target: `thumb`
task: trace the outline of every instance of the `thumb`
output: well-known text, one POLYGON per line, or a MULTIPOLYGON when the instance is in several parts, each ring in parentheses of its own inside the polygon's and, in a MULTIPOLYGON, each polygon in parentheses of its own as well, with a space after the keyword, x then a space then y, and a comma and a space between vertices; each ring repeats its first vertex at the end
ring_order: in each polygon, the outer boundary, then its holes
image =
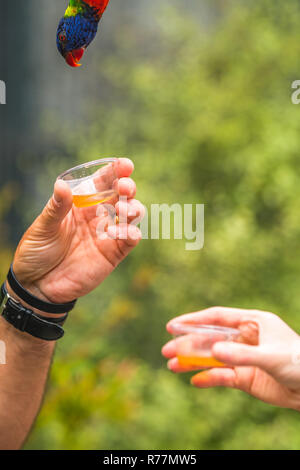
POLYGON ((49 200, 40 217, 40 221, 42 225, 49 230, 57 230, 64 219, 71 209, 73 204, 72 194, 70 189, 66 183, 61 180, 57 180, 54 187, 54 192, 50 200, 49 200))
POLYGON ((212 353, 215 358, 228 365, 235 366, 256 366, 266 370, 272 368, 274 360, 274 356, 271 355, 260 347, 258 346, 253 346, 237 343, 217 342, 219 343, 215 343, 212 349, 212 353))

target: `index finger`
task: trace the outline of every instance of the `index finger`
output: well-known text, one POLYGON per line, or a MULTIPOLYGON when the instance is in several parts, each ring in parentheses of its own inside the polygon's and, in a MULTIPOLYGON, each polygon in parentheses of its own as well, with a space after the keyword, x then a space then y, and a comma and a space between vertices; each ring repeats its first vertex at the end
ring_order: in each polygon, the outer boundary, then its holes
POLYGON ((221 307, 213 307, 201 311, 182 315, 171 320, 167 325, 167 331, 172 334, 176 334, 178 330, 178 325, 182 324, 199 325, 209 325, 224 326, 234 328, 238 328, 241 323, 258 319, 259 315, 259 311, 221 307))

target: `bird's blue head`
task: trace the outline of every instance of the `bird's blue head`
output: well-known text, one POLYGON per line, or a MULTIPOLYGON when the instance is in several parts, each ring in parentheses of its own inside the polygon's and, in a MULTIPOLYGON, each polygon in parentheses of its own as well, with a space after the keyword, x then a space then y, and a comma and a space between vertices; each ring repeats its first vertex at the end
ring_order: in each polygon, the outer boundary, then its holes
POLYGON ((65 59, 68 65, 75 67, 80 66, 79 62, 88 46, 96 36, 98 25, 98 21, 92 17, 86 17, 79 13, 76 15, 62 18, 57 29, 57 47, 59 52, 65 59))

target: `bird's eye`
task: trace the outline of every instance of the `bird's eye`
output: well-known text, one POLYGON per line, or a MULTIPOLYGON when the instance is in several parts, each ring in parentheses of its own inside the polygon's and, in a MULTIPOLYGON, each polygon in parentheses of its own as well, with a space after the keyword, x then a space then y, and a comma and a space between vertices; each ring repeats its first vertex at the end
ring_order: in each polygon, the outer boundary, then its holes
POLYGON ((65 42, 67 40, 66 33, 65 31, 61 32, 59 35, 59 39, 61 42, 65 42))

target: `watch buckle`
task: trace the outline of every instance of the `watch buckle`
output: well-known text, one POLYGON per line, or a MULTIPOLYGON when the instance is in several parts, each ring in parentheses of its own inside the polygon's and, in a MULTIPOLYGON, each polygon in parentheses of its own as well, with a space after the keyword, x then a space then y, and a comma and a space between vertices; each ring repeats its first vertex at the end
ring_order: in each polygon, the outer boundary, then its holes
POLYGON ((6 307, 8 300, 11 298, 9 294, 7 293, 6 293, 0 306, 0 314, 1 316, 6 307))

